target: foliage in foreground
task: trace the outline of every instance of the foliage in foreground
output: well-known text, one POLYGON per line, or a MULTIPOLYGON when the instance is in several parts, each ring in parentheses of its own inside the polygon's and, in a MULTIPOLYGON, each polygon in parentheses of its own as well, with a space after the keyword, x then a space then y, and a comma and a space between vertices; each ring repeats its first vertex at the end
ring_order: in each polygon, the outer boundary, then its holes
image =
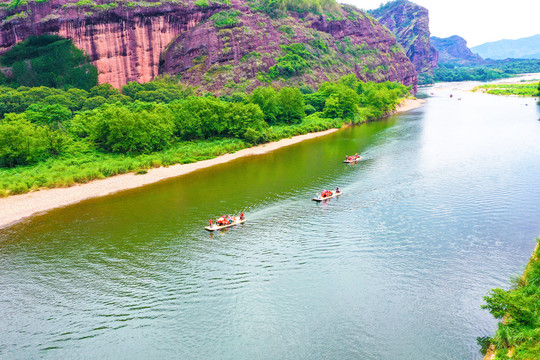
POLYGON ((144 84, 130 83, 124 86, 121 93, 107 84, 96 86, 87 91, 80 89, 63 90, 45 87, 30 88, 26 87, 0 87, 0 196, 25 192, 43 187, 65 186, 126 172, 141 171, 151 167, 202 160, 253 145, 296 135, 338 127, 345 123, 358 123, 379 117, 393 110, 410 89, 401 84, 362 82, 353 75, 343 76, 337 83, 323 83, 319 89, 285 87, 280 89, 269 87, 259 87, 251 94, 235 93, 217 98, 211 95, 195 96, 193 90, 169 79, 163 79, 144 84))
POLYGON ((484 299, 487 303, 481 307, 488 310, 496 319, 505 319, 499 323, 497 331, 490 341, 495 350, 496 359, 512 359, 521 360, 540 359, 540 246, 537 247, 522 277, 517 280, 513 288, 506 290, 498 288, 492 290, 484 299))

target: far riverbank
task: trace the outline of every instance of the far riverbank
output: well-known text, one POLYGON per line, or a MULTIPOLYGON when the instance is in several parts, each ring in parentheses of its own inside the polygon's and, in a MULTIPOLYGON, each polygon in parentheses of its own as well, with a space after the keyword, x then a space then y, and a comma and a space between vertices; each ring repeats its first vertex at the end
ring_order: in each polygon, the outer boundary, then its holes
MULTIPOLYGON (((296 136, 278 141, 240 150, 234 153, 222 155, 215 158, 188 164, 180 164, 150 169, 146 174, 137 175, 130 173, 115 176, 65 188, 44 189, 37 191, 19 195, 14 195, 0 199, 0 228, 6 227, 33 215, 51 210, 55 208, 71 205, 89 199, 109 195, 120 191, 127 190, 154 183, 215 165, 225 163, 241 157, 262 154, 306 140, 330 134, 340 129, 331 129, 323 131, 296 136)), ((416 99, 406 99, 399 105, 394 113, 399 113, 408 111, 418 108, 424 104, 426 100, 416 99)))

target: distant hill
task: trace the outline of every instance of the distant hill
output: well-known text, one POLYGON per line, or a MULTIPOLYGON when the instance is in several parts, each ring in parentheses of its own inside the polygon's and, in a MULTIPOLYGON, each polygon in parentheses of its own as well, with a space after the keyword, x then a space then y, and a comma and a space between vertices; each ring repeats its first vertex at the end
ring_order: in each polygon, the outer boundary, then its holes
POLYGON ((431 37, 431 44, 439 51, 439 63, 453 63, 461 65, 466 65, 479 64, 483 62, 483 59, 478 55, 472 52, 467 46, 466 40, 459 36, 456 35, 446 38, 431 37))
POLYGON ((473 52, 480 54, 483 58, 498 59, 514 58, 519 59, 540 59, 540 34, 528 37, 514 40, 501 40, 493 42, 490 42, 471 48, 473 52))

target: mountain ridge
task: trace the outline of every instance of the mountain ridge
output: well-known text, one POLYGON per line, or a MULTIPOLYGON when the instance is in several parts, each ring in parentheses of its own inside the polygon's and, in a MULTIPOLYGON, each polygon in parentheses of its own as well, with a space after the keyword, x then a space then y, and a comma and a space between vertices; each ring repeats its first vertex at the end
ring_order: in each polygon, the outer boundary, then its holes
POLYGON ((540 59, 540 33, 532 36, 516 39, 502 39, 497 41, 489 42, 473 47, 470 49, 479 54, 483 57, 498 60, 509 58, 526 59, 540 59))
POLYGON ((431 37, 431 42, 437 49, 439 53, 439 63, 456 63, 462 65, 479 64, 484 62, 481 56, 472 52, 467 46, 467 43, 465 39, 457 35, 455 35, 445 38, 431 37))

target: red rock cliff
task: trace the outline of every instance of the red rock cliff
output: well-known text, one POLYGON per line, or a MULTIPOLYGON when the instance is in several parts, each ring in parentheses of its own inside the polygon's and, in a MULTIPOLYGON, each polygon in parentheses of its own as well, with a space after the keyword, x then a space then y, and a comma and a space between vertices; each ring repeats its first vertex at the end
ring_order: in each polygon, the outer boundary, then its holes
POLYGON ((213 91, 249 90, 261 84, 261 79, 283 54, 281 44, 306 43, 314 49, 321 47, 301 76, 279 81, 277 85, 294 84, 316 85, 327 80, 334 80, 345 74, 354 73, 363 80, 386 81, 399 81, 416 89, 417 73, 391 34, 374 19, 355 8, 343 6, 331 18, 311 13, 300 14, 290 13, 289 17, 273 19, 250 9, 243 0, 233 0, 232 5, 216 4, 201 8, 186 0, 171 0, 167 3, 137 2, 112 2, 108 0, 91 0, 75 2, 71 0, 51 0, 43 3, 30 2, 15 9, 0 8, 0 54, 30 35, 55 34, 72 39, 76 46, 84 50, 98 68, 100 84, 107 82, 118 88, 130 81, 147 82, 160 73, 179 74, 185 82, 213 91), (213 25, 212 14, 232 8, 240 12, 240 22, 233 27, 219 28, 213 25))
POLYGON ((0 26, 0 54, 6 51, 17 42, 23 40, 28 36, 49 33, 72 39, 75 45, 86 52, 98 69, 100 83, 109 83, 116 87, 120 87, 130 81, 147 82, 157 75, 160 55, 169 43, 179 34, 190 29, 216 11, 216 6, 203 9, 190 5, 182 6, 169 5, 134 9, 119 8, 96 11, 87 7, 72 7, 64 0, 51 0, 46 3, 30 3, 17 11, 28 14, 27 18, 16 19, 0 15, 4 20, 0 26))
POLYGON ((307 85, 316 86, 325 81, 336 81, 340 76, 352 73, 364 81, 397 81, 410 86, 416 91, 417 73, 412 64, 396 41, 395 37, 370 16, 352 7, 344 6, 332 19, 311 13, 300 14, 291 12, 289 17, 283 17, 272 19, 261 13, 251 11, 248 7, 235 6, 240 11, 235 25, 223 27, 216 26, 211 19, 179 35, 164 53, 160 71, 169 74, 181 75, 182 81, 214 92, 224 88, 226 92, 250 90, 265 83, 271 82, 275 85, 307 85), (290 77, 269 78, 268 75, 272 68, 287 52, 282 45, 304 44, 309 54, 305 56, 308 68, 301 73, 290 77))

